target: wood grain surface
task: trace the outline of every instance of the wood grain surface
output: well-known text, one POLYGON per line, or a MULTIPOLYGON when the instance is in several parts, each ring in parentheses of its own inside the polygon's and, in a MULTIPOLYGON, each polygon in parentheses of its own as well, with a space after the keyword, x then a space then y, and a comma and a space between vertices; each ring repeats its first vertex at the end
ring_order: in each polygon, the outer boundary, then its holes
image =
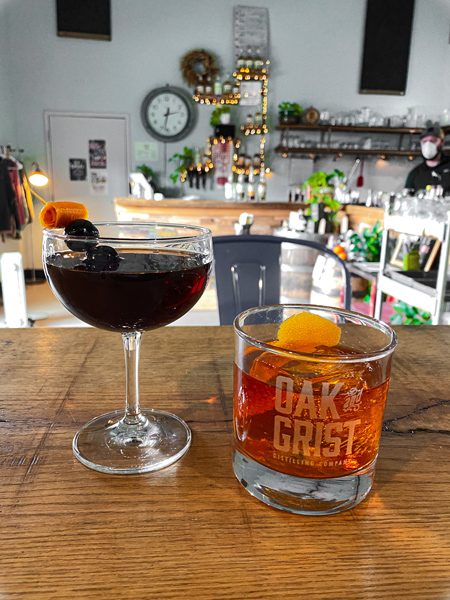
POLYGON ((168 328, 144 335, 141 364, 141 404, 174 412, 188 422, 194 433, 193 447, 180 462, 157 473, 134 476, 111 476, 87 469, 72 456, 72 436, 88 419, 124 405, 124 367, 120 336, 92 329, 1 330, 0 340, 0 599, 222 599, 395 600, 399 599, 442 600, 450 598, 450 327, 397 327, 400 342, 396 352, 374 488, 366 500, 351 511, 328 517, 297 516, 272 509, 251 497, 235 479, 231 464, 233 328, 168 328))

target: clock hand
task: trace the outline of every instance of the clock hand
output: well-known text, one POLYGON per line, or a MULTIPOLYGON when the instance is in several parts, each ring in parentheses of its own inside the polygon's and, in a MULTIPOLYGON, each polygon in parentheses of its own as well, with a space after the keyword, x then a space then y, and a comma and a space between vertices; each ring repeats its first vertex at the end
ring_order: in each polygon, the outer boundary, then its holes
POLYGON ((168 130, 167 129, 168 116, 170 115, 170 110, 168 107, 164 116, 165 118, 164 130, 168 130))

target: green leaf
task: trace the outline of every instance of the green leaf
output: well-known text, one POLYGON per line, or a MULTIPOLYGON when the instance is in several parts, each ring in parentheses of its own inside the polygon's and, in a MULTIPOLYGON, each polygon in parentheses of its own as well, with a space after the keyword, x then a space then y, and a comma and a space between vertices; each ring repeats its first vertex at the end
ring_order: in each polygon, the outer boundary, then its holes
POLYGON ((413 307, 407 305, 404 311, 407 317, 412 318, 414 317, 416 313, 413 307))
POLYGON ((390 316, 390 320, 393 325, 401 325, 402 323, 403 318, 401 314, 395 314, 390 316))
POLYGON ((414 325, 421 325, 422 323, 421 319, 419 318, 414 318, 413 320, 412 318, 411 324, 414 325))

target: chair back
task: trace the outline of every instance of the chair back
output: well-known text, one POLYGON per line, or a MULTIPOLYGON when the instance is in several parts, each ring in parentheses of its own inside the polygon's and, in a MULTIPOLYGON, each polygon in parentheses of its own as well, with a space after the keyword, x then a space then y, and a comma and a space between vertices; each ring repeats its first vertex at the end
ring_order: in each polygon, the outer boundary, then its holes
POLYGON ((266 235, 249 235, 237 236, 231 235, 212 237, 215 262, 215 273, 220 322, 222 326, 232 324, 236 316, 245 310, 252 307, 280 303, 280 262, 281 246, 283 242, 302 245, 314 249, 323 254, 332 257, 340 268, 343 281, 343 304, 345 309, 350 309, 352 292, 351 285, 351 278, 344 261, 331 250, 324 245, 314 241, 266 235))

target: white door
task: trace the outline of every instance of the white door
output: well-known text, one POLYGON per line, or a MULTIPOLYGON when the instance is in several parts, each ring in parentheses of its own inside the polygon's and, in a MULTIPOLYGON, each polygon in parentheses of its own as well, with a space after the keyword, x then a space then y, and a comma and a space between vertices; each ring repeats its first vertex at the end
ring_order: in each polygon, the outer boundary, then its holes
POLYGON ((116 220, 113 198, 128 196, 129 159, 128 154, 129 125, 127 115, 92 115, 46 112, 46 122, 48 146, 49 172, 52 189, 52 199, 58 201, 68 201, 81 202, 87 206, 90 219, 94 221, 116 220))

